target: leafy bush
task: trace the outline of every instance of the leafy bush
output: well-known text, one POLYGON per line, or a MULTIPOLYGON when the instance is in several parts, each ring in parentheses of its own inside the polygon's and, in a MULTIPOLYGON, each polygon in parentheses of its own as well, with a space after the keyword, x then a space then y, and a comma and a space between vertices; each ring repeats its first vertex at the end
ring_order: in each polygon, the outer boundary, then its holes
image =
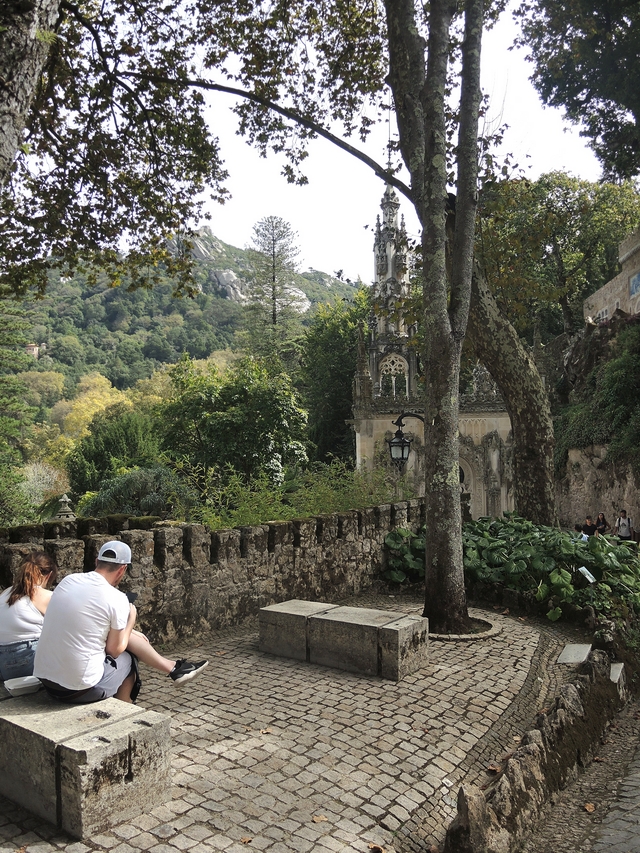
MULTIPOLYGON (((531 594, 541 605, 546 605, 548 618, 553 621, 561 617, 565 605, 592 606, 597 613, 615 620, 626 620, 632 612, 640 614, 640 560, 635 546, 615 543, 606 537, 591 537, 585 542, 559 529, 537 525, 509 513, 502 519, 483 518, 463 524, 463 548, 466 581, 502 585, 513 590, 531 594), (580 568, 586 569, 595 579, 591 584, 580 568)), ((390 581, 420 580, 424 575, 425 530, 415 534, 408 530, 398 529, 387 535, 385 542, 389 549, 389 569, 384 576, 390 581)))
POLYGON ((175 518, 188 521, 194 520, 193 515, 198 502, 198 495, 170 469, 162 465, 157 465, 152 468, 132 470, 105 481, 98 493, 87 493, 78 503, 77 514, 87 517, 98 517, 118 513, 136 516, 157 516, 175 518))
POLYGON ((609 457, 630 463, 635 473, 640 474, 640 325, 636 323, 622 330, 615 341, 613 358, 595 368, 589 376, 582 391, 583 398, 567 409, 556 419, 555 430, 556 441, 555 458, 556 472, 561 473, 565 466, 569 448, 585 448, 593 444, 607 444, 609 457))
POLYGON ((409 488, 390 481, 384 471, 364 472, 357 471, 341 460, 334 459, 330 464, 318 464, 308 471, 288 470, 282 482, 274 485, 266 473, 247 483, 241 475, 233 474, 217 484, 210 484, 205 497, 205 505, 200 514, 200 519, 211 529, 261 524, 270 521, 308 517, 360 508, 415 497, 409 488))

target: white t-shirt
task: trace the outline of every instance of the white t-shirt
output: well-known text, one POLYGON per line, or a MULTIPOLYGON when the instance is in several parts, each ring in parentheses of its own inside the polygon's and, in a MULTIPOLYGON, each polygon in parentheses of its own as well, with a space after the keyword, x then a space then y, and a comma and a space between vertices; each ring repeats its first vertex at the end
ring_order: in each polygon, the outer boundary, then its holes
POLYGON ((618 533, 620 537, 630 538, 631 534, 632 524, 631 519, 628 517, 624 518, 620 517, 617 520, 618 533))
POLYGON ((126 627, 130 610, 129 602, 125 594, 110 585, 102 575, 95 571, 68 575, 56 587, 48 605, 34 663, 34 676, 52 681, 70 690, 79 690, 96 685, 103 677, 106 639, 111 628, 121 630, 126 627))
POLYGON ((16 601, 13 605, 9 606, 8 602, 11 592, 11 586, 0 595, 0 644, 10 644, 16 642, 39 639, 43 623, 43 616, 28 596, 24 596, 16 601))

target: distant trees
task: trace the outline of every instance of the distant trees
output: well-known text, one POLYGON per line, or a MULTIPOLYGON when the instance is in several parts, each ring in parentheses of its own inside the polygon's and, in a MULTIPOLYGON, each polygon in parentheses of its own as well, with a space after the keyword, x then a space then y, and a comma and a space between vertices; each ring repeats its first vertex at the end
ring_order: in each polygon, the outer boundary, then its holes
POLYGON ((157 462, 160 450, 160 442, 156 422, 150 414, 119 403, 94 416, 88 428, 90 433, 82 439, 69 454, 66 465, 73 493, 78 496, 90 491, 98 491, 104 480, 112 478, 126 470, 134 467, 149 468, 157 462))
POLYGON ((258 221, 253 228, 252 247, 249 254, 252 276, 249 288, 249 300, 245 313, 245 335, 249 350, 253 355, 281 363, 291 369, 295 367, 296 346, 295 341, 301 330, 301 294, 294 291, 292 274, 296 272, 299 250, 296 244, 297 235, 289 223, 280 217, 271 215, 258 221))
POLYGON ((345 423, 352 418, 353 384, 356 366, 358 333, 358 322, 367 320, 370 308, 368 292, 364 288, 356 292, 353 303, 342 300, 319 306, 311 321, 303 342, 301 356, 302 361, 301 376, 304 399, 309 412, 309 437, 315 448, 315 458, 325 463, 332 456, 345 460, 354 459, 354 435, 352 427, 345 423))
POLYGON ((633 182, 613 183, 595 183, 581 180, 562 172, 551 172, 535 180, 509 180, 486 186, 481 198, 476 253, 481 262, 488 283, 505 315, 521 333, 531 338, 534 325, 541 323, 548 339, 564 331, 569 334, 582 325, 582 301, 618 273, 618 243, 640 223, 640 194, 633 182))
POLYGON ((192 473, 195 482, 204 487, 211 471, 222 475, 226 468, 240 474, 246 482, 263 473, 275 482, 282 478, 285 465, 306 462, 306 416, 292 387, 289 377, 284 374, 273 376, 262 363, 250 358, 235 362, 223 375, 212 365, 201 368, 184 356, 170 371, 173 388, 172 399, 162 407, 159 416, 163 437, 163 447, 169 459, 184 466, 192 473))

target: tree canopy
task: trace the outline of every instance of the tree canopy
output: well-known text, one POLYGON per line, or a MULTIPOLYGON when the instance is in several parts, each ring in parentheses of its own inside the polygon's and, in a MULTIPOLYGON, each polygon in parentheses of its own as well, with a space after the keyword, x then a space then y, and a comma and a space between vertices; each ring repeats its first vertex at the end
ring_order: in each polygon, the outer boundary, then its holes
POLYGON ((634 0, 576 0, 562 4, 554 0, 524 0, 517 13, 522 21, 521 42, 531 49, 530 59, 534 66, 532 80, 545 104, 564 108, 569 119, 581 125, 603 167, 605 177, 628 179, 640 174, 640 88, 637 82, 640 75, 640 5, 634 0))
MULTIPOLYGON (((154 0, 142 3, 117 0, 72 2, 61 0, 54 8, 58 18, 52 26, 29 37, 47 44, 48 53, 42 74, 36 76, 35 95, 17 157, 0 201, 0 283, 17 293, 46 288, 46 270, 54 265, 68 271, 81 263, 98 265, 118 284, 126 268, 133 284, 152 282, 161 262, 178 275, 188 267, 188 240, 182 253, 169 252, 164 238, 186 229, 199 210, 203 190, 220 199, 225 196, 221 183, 225 176, 216 143, 203 114, 202 93, 168 84, 167 78, 185 78, 193 69, 195 44, 186 3, 158 5, 154 0)), ((9 17, 0 29, 0 55, 11 49, 24 23, 18 16, 9 17)), ((17 64, 11 71, 12 86, 27 88, 26 69, 17 64)))
POLYGON ((640 223, 640 194, 632 182, 617 184, 587 182, 561 172, 544 174, 537 181, 507 180, 485 186, 482 193, 476 249, 488 281, 502 310, 521 333, 530 337, 535 323, 542 325, 548 339, 564 331, 571 333, 582 324, 582 301, 610 280, 618 273, 618 243, 640 223))

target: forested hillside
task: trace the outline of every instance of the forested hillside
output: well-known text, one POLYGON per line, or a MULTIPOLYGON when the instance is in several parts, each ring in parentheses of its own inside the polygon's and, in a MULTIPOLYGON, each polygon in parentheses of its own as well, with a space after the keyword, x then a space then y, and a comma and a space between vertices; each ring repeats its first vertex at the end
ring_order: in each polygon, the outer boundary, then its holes
MULTIPOLYGON (((45 298, 33 304, 28 313, 31 341, 41 347, 35 370, 61 372, 65 377, 65 391, 70 392, 82 375, 95 371, 101 373, 118 389, 130 388, 138 379, 149 377, 162 364, 177 362, 183 352, 197 359, 207 358, 213 351, 233 347, 235 334, 242 326, 242 307, 251 277, 251 266, 247 251, 226 244, 214 237, 207 227, 199 232, 194 251, 197 261, 195 276, 199 292, 192 297, 173 297, 174 282, 168 277, 152 289, 141 288, 128 292, 126 285, 113 288, 105 276, 91 288, 80 273, 69 279, 52 276, 45 298)), ((292 273, 296 291, 300 292, 300 307, 308 309, 319 302, 330 301, 337 297, 354 297, 354 286, 321 272, 292 273)))

